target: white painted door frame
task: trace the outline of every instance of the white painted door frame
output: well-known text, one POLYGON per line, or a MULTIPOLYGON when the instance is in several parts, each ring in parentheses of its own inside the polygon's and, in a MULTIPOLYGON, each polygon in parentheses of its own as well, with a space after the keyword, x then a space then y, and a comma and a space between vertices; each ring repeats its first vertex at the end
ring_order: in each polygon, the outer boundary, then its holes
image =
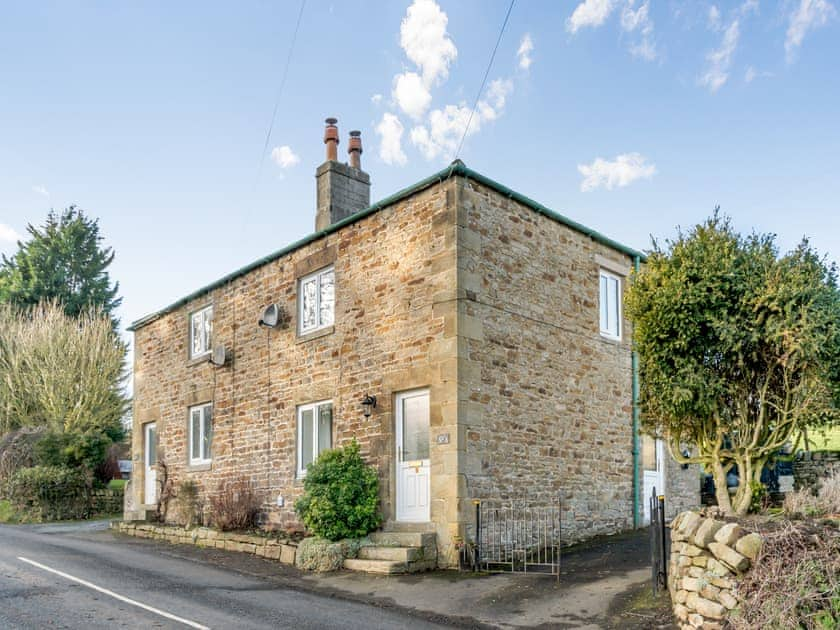
POLYGON ((143 505, 154 505, 157 501, 156 455, 157 445, 157 439, 156 422, 148 423, 143 426, 143 439, 144 449, 143 453, 144 469, 144 494, 143 505))
POLYGON ((428 522, 430 518, 430 464, 429 451, 430 447, 429 410, 430 393, 428 389, 422 389, 398 393, 395 400, 396 478, 396 520, 410 522, 428 522), (406 436, 406 419, 413 425, 414 434, 406 436), (407 409, 412 418, 406 417, 407 409))

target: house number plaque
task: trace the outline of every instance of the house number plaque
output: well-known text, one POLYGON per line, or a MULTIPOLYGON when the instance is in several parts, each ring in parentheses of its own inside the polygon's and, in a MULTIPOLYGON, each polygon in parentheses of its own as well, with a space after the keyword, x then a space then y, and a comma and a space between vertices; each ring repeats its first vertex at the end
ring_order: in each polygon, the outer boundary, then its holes
POLYGON ((450 442, 450 434, 448 433, 444 433, 442 434, 438 434, 436 438, 437 445, 438 444, 449 444, 450 442))

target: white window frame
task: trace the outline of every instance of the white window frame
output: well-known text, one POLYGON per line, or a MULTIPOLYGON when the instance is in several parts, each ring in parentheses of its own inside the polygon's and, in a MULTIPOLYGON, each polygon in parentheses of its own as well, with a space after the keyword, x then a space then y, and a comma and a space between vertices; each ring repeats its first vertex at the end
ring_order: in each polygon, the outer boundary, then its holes
POLYGON ((191 359, 198 358, 209 354, 212 350, 213 305, 211 304, 190 313, 189 320, 189 351, 191 359), (201 319, 201 324, 205 331, 202 336, 203 348, 198 351, 195 350, 193 342, 194 338, 195 325, 197 316, 201 319))
POLYGON ((621 340, 622 330, 622 278, 618 275, 600 268, 599 273, 599 309, 598 313, 599 317, 599 327, 601 336, 608 339, 615 340, 621 340), (609 291, 609 280, 614 280, 616 283, 616 289, 614 297, 615 303, 614 308, 610 310, 609 291), (610 325, 610 316, 614 314, 617 318, 615 324, 615 331, 610 325), (607 320, 607 327, 604 328, 602 314, 606 308, 607 320), (602 283, 605 278, 607 281, 607 290, 606 295, 602 288, 602 283), (604 303, 605 296, 607 299, 606 306, 604 303))
POLYGON ((319 446, 320 439, 319 432, 320 407, 329 405, 333 408, 330 420, 330 439, 328 448, 332 448, 333 442, 333 431, 335 407, 332 400, 323 400, 318 402, 297 406, 297 446, 296 450, 297 456, 296 464, 297 478, 301 479, 306 476, 306 469, 302 467, 303 457, 303 421, 302 416, 305 411, 312 411, 313 432, 312 433, 312 462, 320 455, 319 446))
MULTIPOLYGON (((189 465, 198 465, 209 464, 212 460, 213 420, 212 407, 212 403, 206 403, 188 408, 188 443, 189 465), (207 446, 207 452, 201 452, 197 458, 193 450, 193 412, 197 410, 200 412, 199 430, 202 437, 205 433, 205 428, 208 422, 210 423, 209 433, 210 437, 207 446), (210 416, 208 419, 208 410, 210 416)), ((198 444, 203 445, 203 440, 198 444)))
POLYGON ((334 325, 335 317, 335 290, 336 286, 335 277, 335 270, 333 265, 329 265, 305 276, 301 277, 298 281, 298 331, 301 335, 306 334, 324 329, 334 325), (321 321, 321 280, 324 275, 332 272, 333 278, 333 298, 332 321, 325 323, 321 321), (316 323, 312 326, 305 326, 304 313, 304 303, 303 286, 313 279, 316 281, 315 302, 316 323))

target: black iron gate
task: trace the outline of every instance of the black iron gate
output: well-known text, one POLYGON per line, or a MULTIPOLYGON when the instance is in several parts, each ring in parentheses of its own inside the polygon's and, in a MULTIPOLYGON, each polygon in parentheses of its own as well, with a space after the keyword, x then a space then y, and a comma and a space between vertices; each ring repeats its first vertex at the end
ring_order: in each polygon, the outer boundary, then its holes
POLYGON ((473 569, 491 572, 511 572, 538 573, 559 576, 560 562, 561 518, 559 499, 556 505, 546 506, 536 506, 515 502, 504 503, 475 501, 475 513, 477 538, 473 553, 473 569))
POLYGON ((652 587, 655 596, 660 589, 667 590, 668 550, 668 542, 666 532, 664 495, 657 495, 655 486, 649 499, 650 528, 652 587))

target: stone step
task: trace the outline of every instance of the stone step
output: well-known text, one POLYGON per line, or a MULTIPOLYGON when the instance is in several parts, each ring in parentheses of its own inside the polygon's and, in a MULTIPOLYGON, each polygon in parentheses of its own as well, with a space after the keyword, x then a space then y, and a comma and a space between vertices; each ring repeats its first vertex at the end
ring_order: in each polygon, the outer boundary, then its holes
POLYGON ((434 548, 436 545, 436 534, 423 532, 375 532, 368 535, 372 542, 377 546, 404 547, 413 547, 434 548))
POLYGON ((424 560, 409 562, 404 562, 385 560, 359 559, 346 559, 344 562, 344 567, 349 570, 380 574, 399 574, 412 573, 433 570, 436 566, 436 561, 430 560, 424 560))
POLYGON ((369 560, 385 560, 401 562, 410 562, 422 558, 422 552, 421 548, 411 547, 373 546, 359 548, 359 558, 369 560))
POLYGON ((346 559, 344 562, 344 567, 349 570, 381 574, 399 574, 408 572, 408 563, 389 560, 365 559, 346 559))
POLYGON ((388 520, 383 527, 383 531, 390 532, 426 533, 434 533, 436 530, 436 524, 433 522, 412 522, 388 520))

